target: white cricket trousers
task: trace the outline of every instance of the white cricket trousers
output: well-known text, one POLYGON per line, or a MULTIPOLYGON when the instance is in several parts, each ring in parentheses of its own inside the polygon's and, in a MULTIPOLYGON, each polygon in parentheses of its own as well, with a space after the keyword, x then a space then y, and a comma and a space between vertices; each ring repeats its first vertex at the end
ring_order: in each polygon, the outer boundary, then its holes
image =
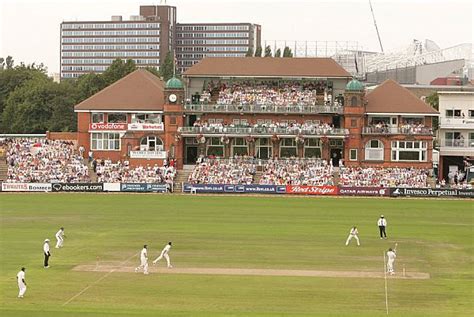
POLYGON ((167 253, 161 253, 159 257, 152 262, 156 263, 164 257, 166 259, 167 263, 167 267, 169 268, 171 267, 170 260, 170 259, 167 253))
POLYGON ((63 241, 65 241, 61 238, 56 237, 57 241, 56 248, 59 248, 63 246, 63 241))
POLYGON ((146 258, 141 258, 141 262, 140 266, 139 266, 134 270, 137 271, 143 269, 144 274, 148 274, 148 263, 146 258))
POLYGON ((21 282, 22 283, 18 283, 19 290, 19 294, 18 297, 23 297, 23 296, 25 293, 27 288, 25 284, 21 282))
POLYGON ((355 238, 356 241, 358 246, 360 246, 360 242, 358 236, 356 235, 349 234, 349 235, 346 241, 346 246, 350 244, 349 243, 353 237, 354 238, 355 238))
POLYGON ((394 271, 393 265, 394 263, 394 259, 388 259, 387 264, 387 269, 388 273, 393 273, 394 271))

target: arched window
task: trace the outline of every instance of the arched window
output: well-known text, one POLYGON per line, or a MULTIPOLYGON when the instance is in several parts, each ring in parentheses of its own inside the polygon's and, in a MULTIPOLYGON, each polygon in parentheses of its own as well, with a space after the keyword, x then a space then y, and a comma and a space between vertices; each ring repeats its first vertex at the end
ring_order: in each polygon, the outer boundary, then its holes
POLYGON ((365 160, 372 161, 383 161, 384 159, 384 147, 383 143, 379 140, 375 139, 371 140, 369 140, 365 145, 365 160))
POLYGON ((351 106, 358 106, 358 98, 355 96, 354 95, 351 99, 351 106))
POLYGON ((163 149, 163 144, 162 140, 158 137, 153 135, 149 135, 142 138, 140 142, 140 150, 143 151, 162 151, 163 149))

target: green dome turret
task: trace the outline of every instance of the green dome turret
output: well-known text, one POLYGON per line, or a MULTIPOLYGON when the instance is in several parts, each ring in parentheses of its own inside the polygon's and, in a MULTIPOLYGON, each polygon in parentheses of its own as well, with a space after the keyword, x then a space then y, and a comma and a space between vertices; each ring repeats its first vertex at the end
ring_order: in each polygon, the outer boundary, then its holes
POLYGON ((362 91, 364 90, 364 86, 361 82, 354 78, 346 85, 345 90, 348 91, 362 91))
POLYGON ((168 89, 183 89, 184 87, 182 82, 178 78, 174 77, 170 79, 166 82, 165 88, 168 89))

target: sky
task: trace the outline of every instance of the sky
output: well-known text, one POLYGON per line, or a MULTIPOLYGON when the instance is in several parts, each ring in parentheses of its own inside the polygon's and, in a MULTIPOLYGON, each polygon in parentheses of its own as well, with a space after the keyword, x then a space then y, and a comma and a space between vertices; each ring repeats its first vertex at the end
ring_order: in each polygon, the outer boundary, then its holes
MULTIPOLYGON (((380 51, 368 0, 252 0, 168 0, 167 4, 176 6, 178 22, 249 22, 262 25, 262 41, 356 41, 362 49, 369 51, 380 51)), ((140 5, 160 4, 159 0, 154 1, 146 0, 0 0, 0 56, 5 57, 11 55, 17 63, 44 63, 51 74, 59 72, 60 35, 59 30, 61 21, 102 20, 108 21, 112 15, 121 15, 125 18, 131 15, 138 15, 140 5)), ((434 40, 442 49, 462 43, 473 43, 473 33, 474 0, 372 0, 375 16, 385 51, 395 51, 407 46, 415 39, 422 40, 427 39, 434 40)))

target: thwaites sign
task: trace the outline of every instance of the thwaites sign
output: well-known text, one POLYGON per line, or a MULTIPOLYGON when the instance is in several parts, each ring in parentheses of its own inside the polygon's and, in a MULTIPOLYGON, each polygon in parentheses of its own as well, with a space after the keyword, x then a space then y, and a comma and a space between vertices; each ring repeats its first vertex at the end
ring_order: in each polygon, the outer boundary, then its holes
POLYGON ((49 183, 2 183, 2 191, 9 192, 50 192, 52 189, 52 185, 49 183))

